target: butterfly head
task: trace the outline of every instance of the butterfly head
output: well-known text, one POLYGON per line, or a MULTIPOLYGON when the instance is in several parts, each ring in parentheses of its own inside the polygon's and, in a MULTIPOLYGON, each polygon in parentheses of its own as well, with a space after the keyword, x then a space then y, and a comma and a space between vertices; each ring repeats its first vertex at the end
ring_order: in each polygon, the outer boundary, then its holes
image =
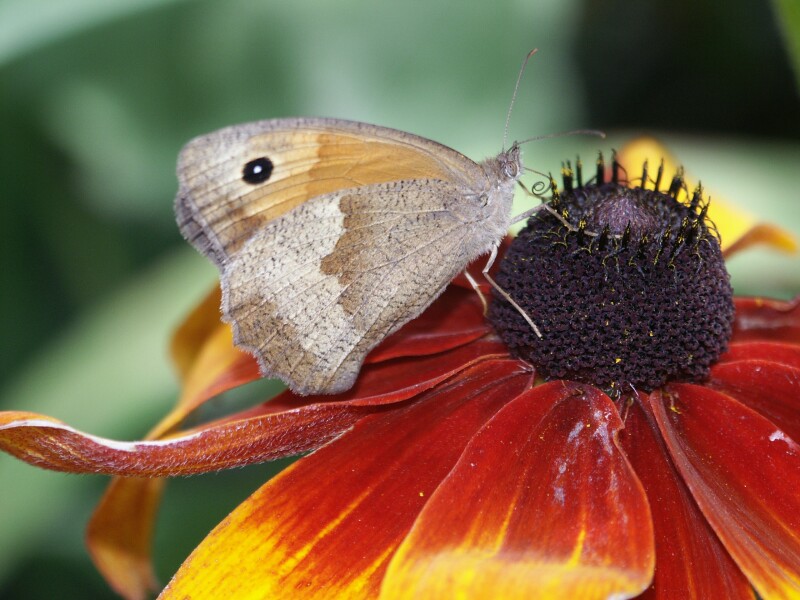
POLYGON ((508 149, 500 153, 497 158, 500 175, 505 178, 510 180, 515 181, 520 177, 522 170, 522 166, 520 154, 520 147, 516 142, 508 149))

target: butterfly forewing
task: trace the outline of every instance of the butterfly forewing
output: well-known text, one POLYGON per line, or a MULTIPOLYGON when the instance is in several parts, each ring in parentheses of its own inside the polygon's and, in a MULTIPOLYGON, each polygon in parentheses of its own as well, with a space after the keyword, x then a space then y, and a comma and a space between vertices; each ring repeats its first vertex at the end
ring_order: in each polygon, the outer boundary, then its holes
POLYGON ((180 187, 176 203, 176 212, 180 228, 185 237, 219 266, 262 226, 312 198, 339 190, 375 183, 424 178, 439 179, 465 185, 481 173, 476 164, 459 153, 429 140, 395 130, 346 121, 318 119, 281 119, 230 127, 195 139, 184 148, 179 158, 178 171, 180 187), (266 157, 273 165, 269 180, 253 185, 243 179, 243 169, 251 160, 266 157))

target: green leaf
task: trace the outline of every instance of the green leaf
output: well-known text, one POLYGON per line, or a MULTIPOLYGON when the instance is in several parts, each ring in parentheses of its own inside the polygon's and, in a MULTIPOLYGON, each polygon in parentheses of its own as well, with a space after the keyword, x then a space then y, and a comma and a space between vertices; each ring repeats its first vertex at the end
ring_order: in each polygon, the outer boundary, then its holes
POLYGON ((800 92, 800 3, 795 0, 774 0, 773 4, 775 9, 776 19, 781 30, 786 50, 793 67, 799 94, 800 92))

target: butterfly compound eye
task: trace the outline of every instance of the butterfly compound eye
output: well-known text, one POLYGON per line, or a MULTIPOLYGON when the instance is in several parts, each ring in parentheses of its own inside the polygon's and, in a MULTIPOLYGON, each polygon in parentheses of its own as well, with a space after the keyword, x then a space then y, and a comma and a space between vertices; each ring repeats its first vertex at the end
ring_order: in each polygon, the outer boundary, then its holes
POLYGON ((247 162, 242 171, 242 178, 246 183, 253 184, 258 184, 267 181, 270 177, 274 166, 271 160, 266 157, 261 157, 247 162))

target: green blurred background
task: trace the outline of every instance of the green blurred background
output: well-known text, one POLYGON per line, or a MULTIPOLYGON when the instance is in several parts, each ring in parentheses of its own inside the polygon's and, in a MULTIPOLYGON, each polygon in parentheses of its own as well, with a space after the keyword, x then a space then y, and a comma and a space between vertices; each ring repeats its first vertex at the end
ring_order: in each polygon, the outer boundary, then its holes
MULTIPOLYGON (((179 238, 172 214, 175 154, 190 137, 229 124, 262 118, 296 115, 336 116, 392 126, 438 140, 479 159, 500 149, 505 115, 521 59, 532 46, 541 49, 527 71, 511 123, 512 139, 592 126, 610 132, 610 140, 568 136, 525 146, 525 164, 544 171, 557 170, 562 159, 617 147, 629 137, 647 132, 665 138, 692 174, 701 178, 710 192, 800 234, 796 173, 800 158, 800 108, 793 68, 800 53, 800 9, 796 0, 758 1, 670 0, 360 1, 295 0, 291 2, 152 0, 0 0, 0 93, 1 287, 0 408, 44 412, 97 435, 126 439, 141 437, 174 400, 177 389, 165 353, 170 330, 214 282, 214 270, 179 238)), ((114 598, 92 567, 82 545, 84 525, 107 479, 47 473, 0 455, 0 598, 114 598)), ((169 486, 156 537, 157 572, 164 583, 210 528, 278 468, 266 465, 177 481, 169 486)), ((789 297, 800 292, 800 261, 767 251, 756 251, 730 261, 736 291, 789 297)))

